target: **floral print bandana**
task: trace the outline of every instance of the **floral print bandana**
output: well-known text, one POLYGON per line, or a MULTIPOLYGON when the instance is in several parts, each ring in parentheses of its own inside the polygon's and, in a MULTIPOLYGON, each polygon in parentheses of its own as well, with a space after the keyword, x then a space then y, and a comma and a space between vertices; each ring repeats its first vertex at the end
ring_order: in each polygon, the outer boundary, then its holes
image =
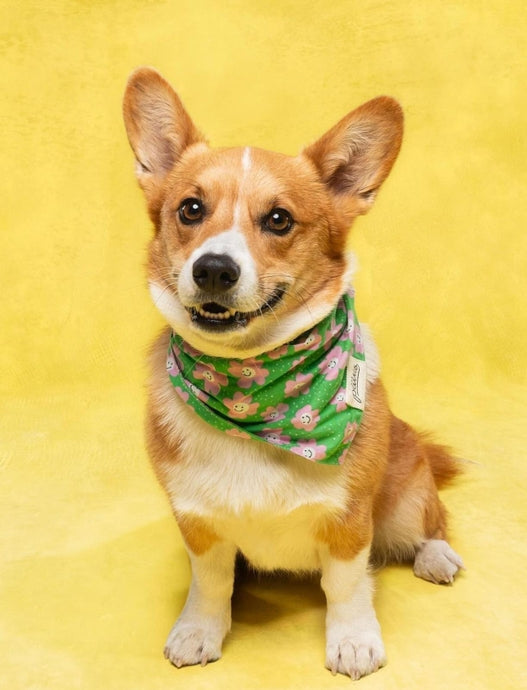
POLYGON ((230 436, 267 442, 313 461, 334 466, 341 462, 358 429, 363 413, 366 378, 364 348, 354 306, 354 294, 351 290, 342 296, 336 307, 324 320, 289 343, 253 358, 239 359, 212 357, 195 350, 175 332, 171 336, 167 360, 168 374, 180 398, 194 409, 206 422, 230 436))

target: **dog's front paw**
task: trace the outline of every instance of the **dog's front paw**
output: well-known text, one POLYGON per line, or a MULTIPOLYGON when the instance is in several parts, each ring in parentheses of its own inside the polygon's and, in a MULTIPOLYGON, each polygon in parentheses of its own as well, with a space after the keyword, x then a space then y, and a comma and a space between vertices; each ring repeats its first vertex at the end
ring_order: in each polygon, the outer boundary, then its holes
POLYGON ((209 662, 215 661, 221 657, 221 651, 223 636, 214 626, 208 626, 206 620, 198 624, 177 621, 169 634, 164 651, 165 658, 177 667, 200 664, 204 666, 209 662))
POLYGON ((337 641, 329 642, 326 649, 326 666, 333 674, 340 673, 350 676, 353 680, 357 680, 366 675, 373 673, 386 664, 386 657, 383 642, 379 635, 373 632, 363 632, 359 633, 349 633, 337 641))

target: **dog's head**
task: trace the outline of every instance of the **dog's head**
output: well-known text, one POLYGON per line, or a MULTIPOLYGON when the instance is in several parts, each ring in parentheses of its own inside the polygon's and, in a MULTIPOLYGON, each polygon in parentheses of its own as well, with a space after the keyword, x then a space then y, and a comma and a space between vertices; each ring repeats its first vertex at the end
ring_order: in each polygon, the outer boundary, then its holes
POLYGON ((211 149, 195 126, 172 88, 156 71, 144 67, 131 74, 124 98, 124 117, 129 140, 136 157, 136 171, 156 231, 149 250, 148 275, 153 301, 173 328, 194 347, 210 355, 246 357, 268 350, 292 339, 325 317, 349 285, 351 275, 351 260, 346 248, 347 233, 355 216, 368 212, 377 192, 396 159, 401 144, 403 119, 400 106, 391 98, 379 97, 352 111, 322 137, 295 157, 252 148, 211 149))

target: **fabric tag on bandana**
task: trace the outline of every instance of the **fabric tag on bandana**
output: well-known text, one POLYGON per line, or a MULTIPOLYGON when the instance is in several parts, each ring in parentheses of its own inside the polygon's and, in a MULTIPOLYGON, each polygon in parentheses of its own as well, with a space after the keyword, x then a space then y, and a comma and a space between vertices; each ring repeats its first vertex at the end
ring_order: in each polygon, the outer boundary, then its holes
POLYGON ((347 368, 346 377, 346 402, 350 407, 364 411, 366 396, 366 361, 358 359, 354 357, 350 357, 347 368))

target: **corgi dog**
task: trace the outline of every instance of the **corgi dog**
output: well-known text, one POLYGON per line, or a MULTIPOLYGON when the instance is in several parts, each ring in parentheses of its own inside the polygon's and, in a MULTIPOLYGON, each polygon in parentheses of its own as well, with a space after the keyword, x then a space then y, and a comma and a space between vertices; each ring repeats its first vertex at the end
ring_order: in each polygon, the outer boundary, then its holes
POLYGON ((431 442, 391 413, 379 375, 379 357, 369 329, 356 319, 351 284, 354 262, 346 240, 355 217, 368 211, 399 152, 403 129, 402 108, 390 97, 377 97, 349 113, 322 137, 293 157, 251 147, 211 149, 169 84, 152 68, 140 68, 129 77, 123 107, 127 134, 136 159, 136 172, 155 231, 149 246, 147 269, 151 297, 168 324, 152 348, 146 432, 148 450, 156 473, 169 498, 191 562, 192 578, 186 603, 167 640, 164 654, 176 667, 217 661, 231 624, 231 602, 236 558, 239 553, 256 569, 319 573, 326 598, 326 667, 357 680, 386 664, 385 651, 372 599, 371 561, 412 560, 415 574, 434 583, 451 583, 464 564, 446 541, 446 514, 437 490, 458 473, 457 463, 446 448, 431 442))

